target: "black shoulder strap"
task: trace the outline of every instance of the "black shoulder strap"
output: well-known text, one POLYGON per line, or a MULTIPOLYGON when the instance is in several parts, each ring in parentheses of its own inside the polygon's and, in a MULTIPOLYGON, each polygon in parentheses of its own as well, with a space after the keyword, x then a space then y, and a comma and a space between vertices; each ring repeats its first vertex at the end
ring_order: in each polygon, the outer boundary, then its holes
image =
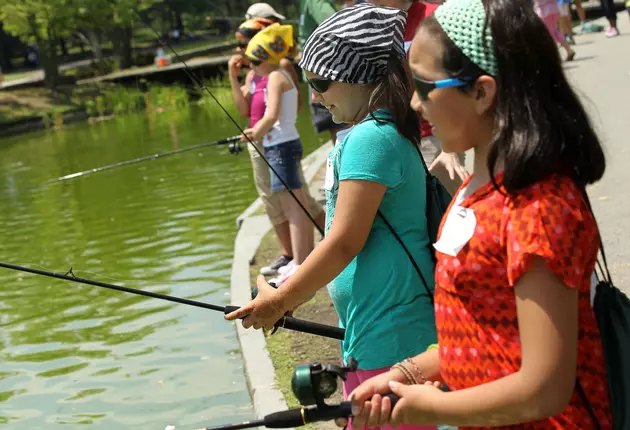
POLYGON ((611 276, 607 262, 607 258, 605 252, 601 231, 598 224, 588 195, 584 186, 580 186, 578 185, 589 210, 591 213, 595 222, 598 232, 599 237, 600 251, 602 259, 603 265, 598 261, 596 261, 602 274, 602 280, 603 280, 612 285, 613 285, 611 276))
POLYGON ((392 234, 400 244, 409 258, 410 261, 420 277, 424 286, 428 296, 432 304, 434 304, 433 294, 428 285, 428 284, 415 260, 410 252, 400 237, 391 225, 384 216, 379 209, 377 213, 382 219, 392 234))

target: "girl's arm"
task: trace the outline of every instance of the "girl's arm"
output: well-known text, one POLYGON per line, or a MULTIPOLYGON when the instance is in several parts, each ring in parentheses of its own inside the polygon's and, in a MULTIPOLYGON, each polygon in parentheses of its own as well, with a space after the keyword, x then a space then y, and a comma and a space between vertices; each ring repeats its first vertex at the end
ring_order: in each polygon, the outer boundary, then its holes
POLYGON ((286 78, 282 73, 276 72, 272 72, 269 76, 267 88, 267 104, 265 114, 261 120, 250 130, 248 130, 251 138, 256 141, 261 141, 267 132, 269 132, 279 117, 281 108, 282 95, 285 89, 286 78))
POLYGON ((298 271, 294 274, 277 290, 272 288, 259 278, 259 294, 252 302, 227 315, 225 319, 232 320, 245 317, 242 324, 246 328, 272 327, 286 312, 293 309, 310 298, 315 292, 329 283, 347 266, 363 247, 367 239, 379 206, 387 187, 379 183, 362 180, 345 180, 340 182, 335 214, 330 230, 326 236, 301 265, 298 271))
POLYGON ((295 308, 309 299, 313 294, 333 280, 356 256, 365 245, 378 209, 387 188, 385 185, 375 182, 360 180, 346 180, 340 182, 334 218, 330 230, 326 236, 301 265, 299 270, 282 285, 282 300, 284 309, 289 310, 295 308))
POLYGON ((242 66, 242 57, 239 55, 235 55, 228 61, 228 74, 233 98, 240 116, 244 118, 249 118, 250 104, 249 84, 253 76, 253 71, 250 71, 247 75, 245 85, 241 86, 238 81, 238 76, 242 66))
POLYGON ((284 58, 280 62, 281 67, 289 73, 293 81, 293 83, 298 91, 298 112, 300 112, 302 107, 302 95, 299 86, 299 82, 297 73, 292 63, 288 59, 284 58))
POLYGON ((578 331, 578 290, 564 286, 562 281, 548 269, 546 261, 539 257, 531 257, 529 269, 515 285, 516 302, 522 359, 520 371, 487 384, 463 390, 447 393, 431 401, 430 414, 435 416, 435 422, 461 426, 501 426, 534 421, 557 415, 563 412, 569 404, 576 382, 578 331))
POLYGON ((578 331, 578 293, 576 289, 565 286, 559 278, 549 270, 545 261, 539 257, 531 257, 529 268, 515 285, 519 332, 522 351, 522 361, 520 370, 495 381, 470 388, 445 393, 432 386, 421 385, 407 386, 394 385, 390 387, 401 397, 389 419, 391 408, 389 400, 374 399, 371 405, 363 403, 363 412, 359 414, 361 422, 380 422, 387 421, 394 426, 402 422, 415 425, 436 425, 441 424, 465 427, 479 427, 504 426, 536 421, 563 413, 569 404, 576 382, 578 331), (380 415, 376 417, 368 409, 378 409, 380 415))

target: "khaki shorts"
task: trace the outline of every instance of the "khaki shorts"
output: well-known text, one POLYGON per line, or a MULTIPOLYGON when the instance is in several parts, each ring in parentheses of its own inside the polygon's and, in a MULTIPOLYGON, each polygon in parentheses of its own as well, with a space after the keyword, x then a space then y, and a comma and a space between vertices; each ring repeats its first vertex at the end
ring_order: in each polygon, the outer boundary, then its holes
MULTIPOLYGON (((263 202, 267 214, 270 220, 273 225, 278 225, 288 221, 282 209, 279 198, 279 193, 271 193, 271 173, 269 167, 259 153, 253 148, 251 144, 247 144, 247 146, 253 168, 254 181, 259 195, 263 202)), ((300 162, 299 173, 300 181, 304 188, 310 209, 311 215, 315 217, 320 214, 323 209, 321 205, 311 196, 308 185, 304 177, 303 169, 300 162)), ((262 145, 258 145, 258 148, 264 153, 262 145)))
MULTIPOLYGON (((421 137, 421 145, 420 147, 422 155, 428 168, 432 163, 442 152, 440 141, 434 136, 421 137)), ((456 174, 455 179, 451 179, 445 167, 439 166, 431 173, 437 177, 450 194, 453 196, 462 183, 462 181, 456 174)), ((465 159, 465 154, 463 153, 458 154, 458 155, 463 166, 464 165, 465 159)))

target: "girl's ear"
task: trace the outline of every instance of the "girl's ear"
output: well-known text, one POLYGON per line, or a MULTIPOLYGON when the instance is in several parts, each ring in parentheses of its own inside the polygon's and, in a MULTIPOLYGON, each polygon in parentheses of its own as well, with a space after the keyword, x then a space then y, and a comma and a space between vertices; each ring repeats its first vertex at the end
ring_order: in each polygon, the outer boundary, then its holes
POLYGON ((482 75, 477 80, 472 91, 475 101, 475 108, 477 113, 481 115, 486 113, 493 108, 495 102, 497 87, 495 79, 493 77, 486 75, 482 75))

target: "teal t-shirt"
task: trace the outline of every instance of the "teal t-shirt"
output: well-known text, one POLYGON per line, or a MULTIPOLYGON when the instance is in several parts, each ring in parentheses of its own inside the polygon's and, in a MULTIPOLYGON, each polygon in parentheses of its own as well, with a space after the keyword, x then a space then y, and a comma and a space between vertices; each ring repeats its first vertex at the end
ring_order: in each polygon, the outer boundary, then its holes
MULTIPOLYGON (((352 261, 328 286, 329 293, 340 318, 340 325, 347 331, 341 347, 345 364, 351 356, 358 360, 360 369, 372 370, 390 366, 403 359, 424 352, 429 345, 437 342, 433 307, 420 278, 404 250, 377 214, 364 247, 352 261)), ((326 192, 326 234, 330 229, 334 216, 340 180, 366 180, 386 185, 387 189, 379 208, 412 254, 431 290, 434 286, 434 267, 429 249, 429 239, 425 214, 426 200, 426 179, 419 155, 411 142, 400 135, 392 122, 376 122, 369 117, 352 129, 341 143, 337 144, 329 153, 325 184, 326 192)), ((381 110, 375 113, 379 119, 390 119, 388 111, 381 110)))

